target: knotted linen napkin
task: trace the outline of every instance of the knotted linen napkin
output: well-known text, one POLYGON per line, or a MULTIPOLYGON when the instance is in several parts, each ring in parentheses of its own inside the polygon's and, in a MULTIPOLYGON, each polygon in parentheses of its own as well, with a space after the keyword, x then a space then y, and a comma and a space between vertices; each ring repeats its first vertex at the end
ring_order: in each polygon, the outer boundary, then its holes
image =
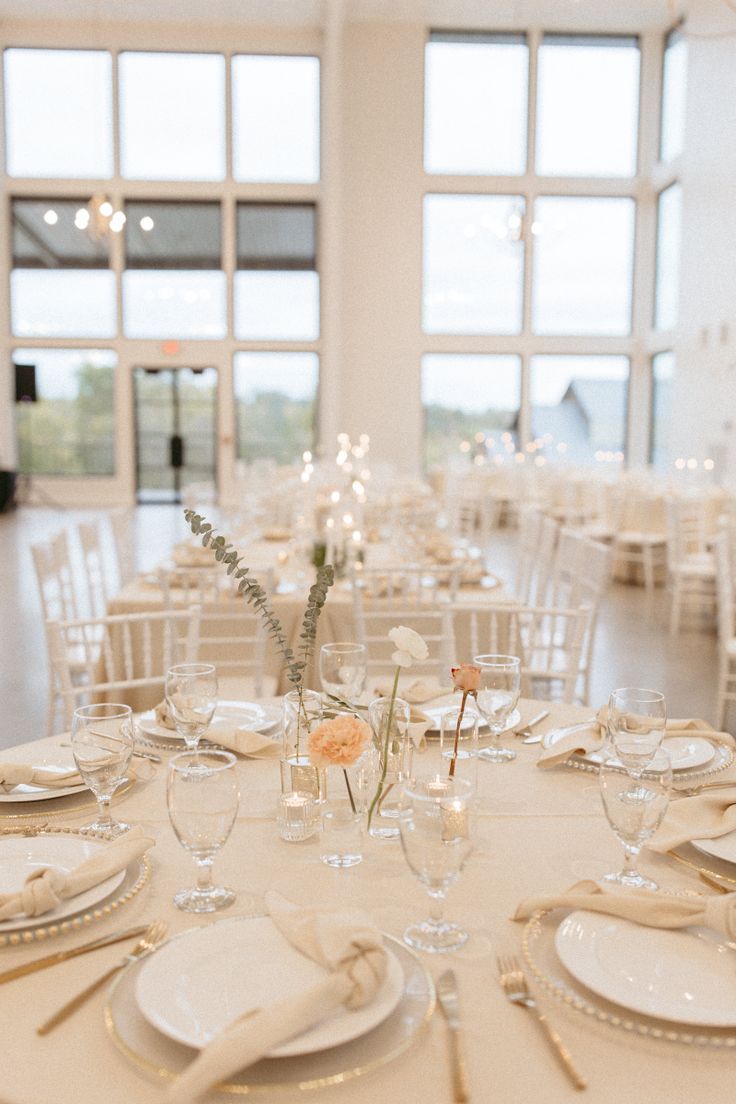
POLYGON ((29 917, 40 916, 58 906, 61 901, 82 893, 127 868, 130 863, 141 856, 155 844, 154 838, 144 835, 141 827, 137 826, 115 840, 106 844, 103 848, 71 871, 65 872, 53 867, 39 867, 30 874, 20 890, 0 894, 0 920, 22 915, 29 917))
POLYGON ((10 792, 19 785, 34 785, 52 789, 81 785, 83 780, 74 766, 63 772, 51 770, 26 764, 12 763, 0 763, 0 793, 6 793, 10 792))
MULTIPOLYGON (((207 739, 220 745, 244 757, 261 758, 278 758, 281 750, 280 741, 275 741, 266 736, 243 727, 239 727, 225 721, 213 722, 207 730, 207 739)), ((175 731, 175 724, 167 702, 164 700, 156 706, 154 711, 158 725, 175 731)))
POLYGON ((386 956, 380 933, 366 914, 356 909, 335 910, 299 907, 273 891, 268 891, 265 900, 270 916, 281 933, 293 946, 329 971, 323 981, 298 997, 279 1001, 269 1007, 255 1010, 240 1017, 202 1051, 169 1089, 166 1098, 171 1104, 190 1104, 214 1084, 253 1064, 275 1047, 307 1030, 342 1005, 354 1010, 368 1004, 378 992, 386 973, 386 956))
MULTIPOLYGON (((419 678, 407 686, 401 686, 399 690, 399 697, 411 704, 422 704, 451 692, 452 686, 442 686, 437 680, 419 678)), ((392 694, 393 679, 387 679, 376 684, 374 689, 375 695, 388 697, 392 694)))
POLYGON ((645 845, 652 851, 664 853, 681 844, 696 839, 715 839, 736 829, 736 780, 733 786, 678 800, 671 803, 659 828, 651 840, 645 845))
POLYGON ((677 929, 695 925, 703 925, 725 935, 729 939, 736 939, 736 893, 713 896, 672 896, 647 890, 619 890, 613 887, 609 888, 591 880, 582 880, 560 895, 526 899, 518 907, 512 918, 517 921, 528 919, 535 911, 562 908, 602 913, 632 921, 645 926, 666 929, 677 929))
MULTIPOLYGON (((601 750, 607 740, 608 706, 599 709, 597 714, 585 728, 581 727, 568 734, 549 748, 543 749, 537 761, 537 766, 542 769, 550 768, 566 762, 574 753, 582 755, 601 750)), ((693 718, 679 719, 673 718, 666 721, 665 732, 666 737, 691 737, 702 736, 714 742, 733 744, 733 740, 727 733, 717 732, 704 720, 693 718)))

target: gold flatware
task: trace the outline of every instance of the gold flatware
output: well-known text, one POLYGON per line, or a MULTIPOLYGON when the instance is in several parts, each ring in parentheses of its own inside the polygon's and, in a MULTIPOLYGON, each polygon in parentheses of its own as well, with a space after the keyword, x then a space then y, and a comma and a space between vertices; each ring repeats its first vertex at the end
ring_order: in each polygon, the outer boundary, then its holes
POLYGON ((733 888, 727 891, 736 891, 736 880, 724 874, 702 867, 695 863, 683 857, 673 850, 671 850, 666 853, 675 860, 698 873, 701 877, 705 875, 707 877, 723 886, 724 882, 733 888))
POLYGON ((155 949, 164 939, 168 931, 168 924, 162 921, 156 921, 147 928, 143 937, 125 958, 68 1001, 53 1015, 35 1030, 38 1035, 44 1036, 65 1020, 82 1005, 109 980, 132 960, 141 958, 155 949))
POLYGON ((577 1070, 571 1055, 555 1028, 550 1023, 532 995, 525 975, 516 956, 497 956, 497 965, 500 984, 508 1000, 512 1003, 534 1012, 566 1073, 577 1090, 584 1090, 587 1086, 587 1082, 577 1070))
POLYGON ((457 981, 454 973, 451 969, 444 972, 437 981, 436 987, 439 1004, 448 1025, 454 1104, 466 1104, 470 1099, 470 1091, 466 1067, 461 1042, 461 1027, 457 981))
POLYGON ((549 710, 546 709, 541 711, 522 727, 514 731, 515 736, 522 739, 526 743, 535 743, 540 742, 542 737, 534 734, 531 731, 536 725, 549 716, 549 710))
POLYGON ((0 984, 19 978, 98 949, 141 936, 147 930, 144 925, 121 932, 110 934, 78 946, 38 958, 32 961, 0 973, 0 984))
POLYGON ((703 783, 699 785, 691 787, 673 787, 673 792, 680 796, 690 797, 691 796, 696 796, 704 791, 723 788, 732 788, 736 791, 736 781, 722 781, 724 780, 707 783, 703 783))

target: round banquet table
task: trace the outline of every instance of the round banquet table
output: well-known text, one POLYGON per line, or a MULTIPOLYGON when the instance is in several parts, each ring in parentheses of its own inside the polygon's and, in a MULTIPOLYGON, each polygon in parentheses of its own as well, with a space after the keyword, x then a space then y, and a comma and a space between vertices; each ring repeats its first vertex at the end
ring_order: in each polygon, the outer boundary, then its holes
MULTIPOLYGON (((538 771, 535 764, 538 749, 509 737, 519 754, 511 764, 479 763, 479 816, 477 845, 458 883, 449 892, 446 915, 468 926, 472 939, 453 955, 421 956, 434 978, 451 966, 458 976, 472 1100, 478 1104, 536 1101, 557 1104, 571 1100, 573 1092, 532 1017, 505 1001, 496 979, 495 954, 519 950, 523 926, 508 919, 524 897, 560 891, 583 877, 596 877, 621 864, 622 851, 603 817, 595 775, 573 770, 538 771)), ((34 1028, 70 996, 119 960, 127 944, 111 947, 0 986, 3 1029, 2 1100, 7 1104, 157 1104, 164 1092, 135 1069, 108 1038, 103 1020, 104 995, 99 994, 46 1038, 37 1038, 34 1028)), ((333 870, 319 862, 317 837, 297 845, 279 840, 274 820, 280 773, 277 760, 239 760, 241 804, 234 831, 215 863, 215 877, 236 889, 239 900, 220 917, 252 913, 251 897, 275 888, 298 903, 365 907, 385 932, 398 937, 409 922, 427 914, 427 897, 407 867, 399 844, 368 840, 363 863, 349 870, 333 870)), ((627 1097, 656 1104, 730 1103, 733 1095, 733 1055, 633 1036, 550 1002, 548 1012, 589 1080, 588 1099, 599 1104, 618 1104, 627 1097)), ((117 914, 80 932, 28 946, 0 948, 0 967, 5 969, 108 932, 164 918, 173 933, 212 922, 178 912, 172 905, 173 891, 193 881, 193 863, 176 841, 166 814, 164 763, 149 782, 137 784, 113 804, 113 811, 156 837, 150 883, 117 914)), ((352 1104, 420 1101, 424 1104, 447 1104, 452 1099, 445 1023, 438 1011, 407 1052, 377 1072, 322 1091, 278 1094, 279 1101, 331 1100, 352 1104)), ((644 854, 641 867, 667 886, 703 889, 695 874, 663 858, 644 854)), ((6 751, 6 760, 38 762, 63 740, 58 736, 6 751)), ((590 717, 590 710, 554 703, 541 730, 590 717)), ((81 812, 48 820, 50 824, 83 825, 91 813, 81 812)), ((522 719, 530 719, 543 703, 523 701, 522 719)))

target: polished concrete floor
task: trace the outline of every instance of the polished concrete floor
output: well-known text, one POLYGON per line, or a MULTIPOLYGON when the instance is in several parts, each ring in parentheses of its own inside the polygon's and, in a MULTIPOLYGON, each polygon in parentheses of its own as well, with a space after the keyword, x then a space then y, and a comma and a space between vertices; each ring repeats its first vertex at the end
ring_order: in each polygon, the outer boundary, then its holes
MULTIPOLYGON (((590 704, 595 707, 605 702, 612 687, 637 684, 665 691, 670 716, 697 716, 713 722, 716 702, 717 647, 714 631, 690 630, 671 638, 667 632, 668 595, 661 587, 649 601, 641 587, 613 583, 602 608, 593 660, 590 704)), ((62 511, 49 508, 25 507, 0 518, 0 748, 43 736, 45 729, 47 674, 43 627, 30 548, 32 542, 46 538, 63 526, 73 527, 77 521, 96 517, 93 511, 62 511)), ((149 571, 162 559, 171 545, 188 531, 179 506, 142 506, 137 509, 133 524, 138 568, 149 571)), ((517 533, 503 529, 494 535, 490 555, 494 571, 512 584, 517 533)))

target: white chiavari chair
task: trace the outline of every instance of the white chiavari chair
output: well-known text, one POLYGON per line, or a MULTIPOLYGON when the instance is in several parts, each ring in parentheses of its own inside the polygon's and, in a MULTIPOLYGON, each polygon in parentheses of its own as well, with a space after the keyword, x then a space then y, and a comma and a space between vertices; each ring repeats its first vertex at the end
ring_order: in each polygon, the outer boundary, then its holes
POLYGON ((725 727, 728 704, 736 701, 736 598, 734 588, 736 584, 736 572, 734 568, 736 557, 736 549, 733 533, 726 530, 720 532, 714 542, 715 558, 716 562, 718 645, 719 666, 718 671, 717 712, 716 724, 720 730, 725 727))
POLYGON ((135 510, 127 507, 123 507, 108 511, 107 517, 115 552, 118 576, 117 581, 119 588, 124 587, 136 577, 137 571, 135 543, 135 510))
POLYGON ((712 617, 716 596, 716 570, 715 557, 708 547, 706 516, 706 503, 701 499, 688 499, 668 498, 666 502, 667 534, 667 557, 668 579, 671 594, 670 635, 678 633, 682 616, 712 617))
POLYGON ((111 588, 109 580, 109 570, 105 570, 105 559, 99 526, 93 522, 80 522, 77 526, 77 535, 82 556, 81 556, 88 614, 93 617, 102 617, 107 613, 108 605, 111 595, 111 588))

